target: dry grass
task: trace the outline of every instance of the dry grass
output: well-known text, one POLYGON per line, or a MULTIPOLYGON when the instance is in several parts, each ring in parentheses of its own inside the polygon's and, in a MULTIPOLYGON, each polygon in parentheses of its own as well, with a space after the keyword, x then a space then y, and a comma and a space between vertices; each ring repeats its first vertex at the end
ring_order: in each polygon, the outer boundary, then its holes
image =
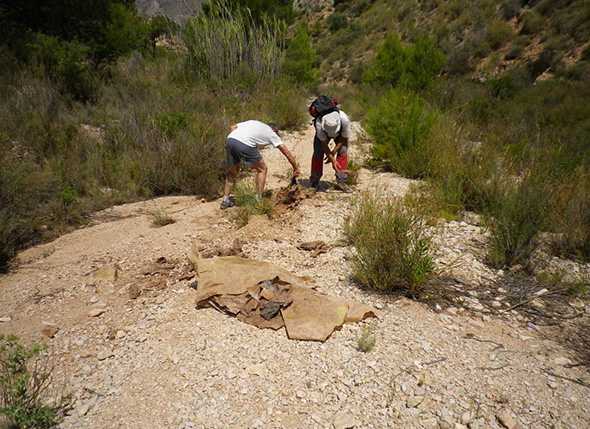
POLYGON ((164 209, 159 208, 150 212, 152 226, 157 227, 162 227, 168 225, 173 224, 177 221, 167 213, 164 209))

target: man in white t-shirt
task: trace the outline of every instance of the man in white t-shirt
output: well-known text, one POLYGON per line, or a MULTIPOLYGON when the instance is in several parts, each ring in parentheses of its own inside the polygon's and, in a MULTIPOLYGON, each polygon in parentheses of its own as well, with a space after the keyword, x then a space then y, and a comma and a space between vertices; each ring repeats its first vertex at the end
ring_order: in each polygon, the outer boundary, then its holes
POLYGON ((266 181, 267 167, 258 148, 260 146, 271 146, 280 150, 290 163, 293 168, 293 177, 297 177, 300 173, 297 161, 282 141, 278 133, 278 129, 272 124, 268 125, 256 120, 250 120, 231 126, 232 130, 227 137, 226 146, 226 175, 223 200, 221 204, 222 210, 231 207, 235 204, 229 195, 239 173, 241 163, 256 172, 255 182, 258 198, 262 197, 266 181))
POLYGON ((310 182, 311 186, 318 188, 321 176, 323 175, 323 161, 325 155, 335 170, 337 186, 338 185, 344 188, 348 177, 347 173, 348 167, 348 145, 351 134, 350 120, 346 113, 340 110, 336 110, 314 120, 315 132, 310 182), (330 139, 334 139, 335 145, 334 150, 329 148, 330 139))

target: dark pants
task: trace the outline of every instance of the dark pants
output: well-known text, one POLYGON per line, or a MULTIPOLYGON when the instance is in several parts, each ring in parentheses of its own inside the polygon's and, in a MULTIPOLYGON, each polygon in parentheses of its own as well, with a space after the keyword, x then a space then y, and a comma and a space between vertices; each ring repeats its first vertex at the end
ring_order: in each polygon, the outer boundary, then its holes
MULTIPOLYGON (((323 174, 324 156, 325 154, 321 142, 316 135, 314 138, 314 150, 312 160, 310 181, 312 185, 317 185, 323 174)), ((347 180, 348 160, 348 144, 343 144, 338 151, 336 159, 336 164, 341 172, 336 174, 336 178, 337 182, 344 182, 347 180)), ((337 137, 333 140, 338 143, 341 137, 337 137)))

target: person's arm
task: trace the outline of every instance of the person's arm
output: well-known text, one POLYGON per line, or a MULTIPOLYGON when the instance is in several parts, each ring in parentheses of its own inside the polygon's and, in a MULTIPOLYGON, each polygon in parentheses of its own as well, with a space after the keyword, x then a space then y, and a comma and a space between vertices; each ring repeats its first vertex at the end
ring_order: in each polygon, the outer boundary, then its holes
POLYGON ((293 169, 293 177, 298 177, 300 174, 299 165, 293 155, 286 146, 285 144, 282 144, 277 147, 280 151, 287 159, 290 163, 293 169))
POLYGON ((345 145, 348 145, 348 138, 346 138, 341 136, 337 138, 336 144, 332 153, 333 156, 337 154, 341 147, 345 145))

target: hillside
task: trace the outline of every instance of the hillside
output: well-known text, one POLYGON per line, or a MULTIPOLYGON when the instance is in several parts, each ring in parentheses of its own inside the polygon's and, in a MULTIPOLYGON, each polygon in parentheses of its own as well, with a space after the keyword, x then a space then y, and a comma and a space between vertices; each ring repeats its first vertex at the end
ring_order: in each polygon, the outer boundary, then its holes
POLYGON ((590 109, 589 2, 577 0, 401 0, 218 0, 190 19, 185 18, 205 3, 190 1, 91 0, 72 9, 70 0, 11 0, 0 8, 0 303, 0 428, 253 428, 584 429, 590 427, 590 109), (231 165, 238 143, 225 144, 233 125, 254 119, 270 124, 262 139, 281 149, 249 147, 239 164, 231 165), (310 118, 309 102, 324 93, 330 121, 310 118), (316 125, 332 136, 328 152, 319 153, 316 125))
POLYGON ((449 75, 467 75, 474 78, 483 79, 523 69, 529 74, 531 79, 546 79, 555 76, 584 80, 588 78, 590 71, 590 8, 584 0, 571 1, 553 0, 534 1, 514 0, 497 1, 493 0, 473 2, 457 0, 451 1, 427 1, 413 0, 394 2, 383 0, 356 0, 352 1, 337 1, 334 8, 325 9, 310 27, 317 37, 324 70, 337 80, 345 76, 355 81, 359 80, 363 68, 374 53, 377 46, 387 33, 396 32, 409 42, 427 34, 435 38, 449 59, 445 69, 449 75))

